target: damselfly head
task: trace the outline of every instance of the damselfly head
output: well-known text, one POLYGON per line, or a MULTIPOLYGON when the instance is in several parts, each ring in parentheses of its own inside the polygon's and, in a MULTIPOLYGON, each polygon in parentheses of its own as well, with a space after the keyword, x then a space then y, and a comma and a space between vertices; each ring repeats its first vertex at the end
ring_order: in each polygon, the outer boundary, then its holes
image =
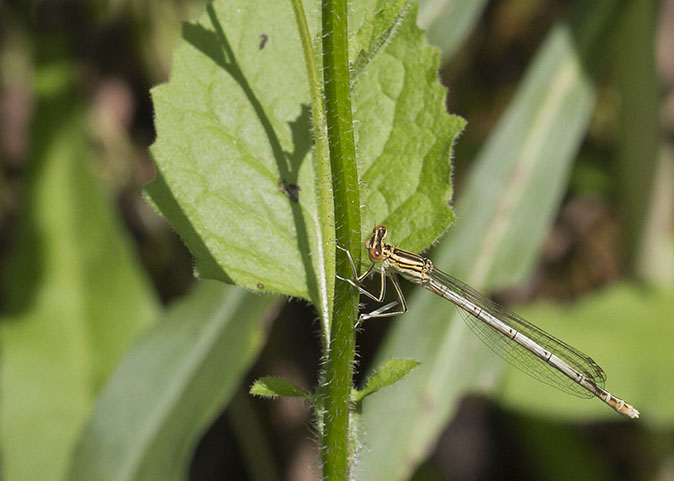
POLYGON ((368 250, 368 254, 370 258, 373 262, 378 262, 384 259, 384 251, 385 245, 383 244, 383 240, 387 234, 387 229, 384 225, 379 225, 374 228, 373 233, 371 237, 366 243, 366 249, 368 250))

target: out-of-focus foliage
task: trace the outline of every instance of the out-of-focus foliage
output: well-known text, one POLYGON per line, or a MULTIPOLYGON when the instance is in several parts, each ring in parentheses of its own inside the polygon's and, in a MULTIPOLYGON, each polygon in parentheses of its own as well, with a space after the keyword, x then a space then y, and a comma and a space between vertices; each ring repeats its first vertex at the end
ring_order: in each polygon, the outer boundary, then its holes
POLYGON ((114 480, 176 480, 186 479, 192 454, 201 435, 217 416, 222 406, 229 401, 266 340, 266 328, 276 299, 270 296, 256 296, 213 281, 204 281, 190 294, 169 310, 159 324, 148 331, 126 355, 98 400, 95 410, 85 429, 73 458, 69 481, 114 480))
POLYGON ((34 479, 63 479, 73 448, 98 393, 118 360, 138 333, 147 327, 157 312, 157 300, 133 253, 129 239, 116 216, 111 202, 92 170, 93 153, 88 143, 84 109, 71 84, 74 73, 69 64, 56 61, 40 67, 37 73, 37 101, 31 133, 30 162, 26 176, 25 211, 17 226, 13 250, 3 274, 5 301, 0 323, 0 444, 2 451, 3 479, 8 481, 34 479))

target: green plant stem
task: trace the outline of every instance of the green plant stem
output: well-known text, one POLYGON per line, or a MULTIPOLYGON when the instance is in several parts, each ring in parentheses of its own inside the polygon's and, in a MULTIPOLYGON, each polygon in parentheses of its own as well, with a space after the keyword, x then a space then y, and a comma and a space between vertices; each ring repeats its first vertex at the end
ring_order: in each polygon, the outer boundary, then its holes
POLYGON ((318 202, 318 226, 317 230, 319 250, 317 254, 322 267, 321 272, 325 274, 318 277, 324 281, 319 281, 320 297, 322 304, 317 307, 321 317, 323 329, 322 336, 324 352, 327 350, 330 333, 330 317, 334 291, 335 239, 333 194, 326 117, 323 101, 321 80, 313 47, 312 40, 301 0, 291 0, 294 10, 308 77, 311 102, 314 149, 312 158, 314 169, 316 190, 318 202))
MULTIPOLYGON (((360 206, 351 109, 347 33, 347 0, 322 0, 322 20, 324 91, 330 159, 333 185, 337 244, 350 251, 355 259, 360 259, 360 206)), ((353 365, 355 354, 355 336, 354 321, 358 313, 358 292, 346 283, 340 282, 335 285, 335 292, 330 342, 324 374, 325 392, 325 407, 321 443, 321 451, 323 459, 323 476, 325 480, 341 481, 349 479, 350 463, 353 454, 349 425, 351 410, 350 395, 352 387, 353 365)), ((337 257, 336 271, 342 277, 353 276, 347 258, 342 252, 337 257)))

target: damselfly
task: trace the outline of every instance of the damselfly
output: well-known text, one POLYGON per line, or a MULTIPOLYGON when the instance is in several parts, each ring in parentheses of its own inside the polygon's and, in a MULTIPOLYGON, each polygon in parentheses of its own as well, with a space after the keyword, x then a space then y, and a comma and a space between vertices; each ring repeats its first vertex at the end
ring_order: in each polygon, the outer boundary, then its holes
POLYGON ((374 228, 373 234, 366 243, 367 252, 372 263, 365 273, 359 276, 350 253, 344 249, 349 259, 355 280, 339 278, 358 288, 359 292, 380 304, 384 300, 386 288, 386 277, 390 278, 399 299, 360 317, 360 321, 370 318, 393 316, 407 311, 407 305, 397 279, 398 275, 454 303, 471 330, 495 352, 516 367, 538 380, 553 386, 565 392, 584 398, 598 397, 617 412, 631 418, 639 418, 639 412, 631 405, 607 392, 604 388, 606 377, 604 372, 592 358, 530 323, 521 317, 487 298, 464 283, 435 268, 429 259, 384 243, 388 228, 380 225, 374 228), (372 294, 361 286, 361 282, 372 273, 378 264, 381 284, 379 295, 372 294), (397 305, 400 310, 392 311, 397 305))

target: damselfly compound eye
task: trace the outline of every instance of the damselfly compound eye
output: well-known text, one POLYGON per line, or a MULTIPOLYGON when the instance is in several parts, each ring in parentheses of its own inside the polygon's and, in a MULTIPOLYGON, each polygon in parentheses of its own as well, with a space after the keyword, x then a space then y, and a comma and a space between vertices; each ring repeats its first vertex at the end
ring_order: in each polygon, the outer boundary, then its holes
POLYGON ((373 262, 378 262, 382 260, 383 258, 383 254, 381 249, 377 247, 374 247, 369 249, 368 254, 370 258, 373 262))

